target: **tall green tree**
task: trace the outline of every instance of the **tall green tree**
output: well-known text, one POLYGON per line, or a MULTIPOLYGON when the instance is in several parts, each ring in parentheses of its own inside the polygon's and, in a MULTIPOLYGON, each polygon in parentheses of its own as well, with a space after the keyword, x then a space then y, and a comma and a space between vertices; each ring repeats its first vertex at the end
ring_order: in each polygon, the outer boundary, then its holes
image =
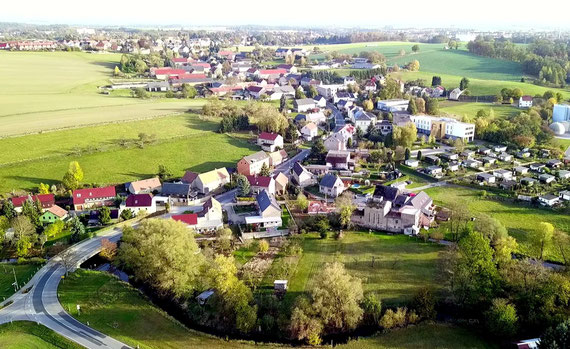
POLYGON ((100 212, 100 221, 103 225, 107 225, 111 220, 111 211, 109 207, 108 206, 104 206, 100 209, 99 214, 100 212))
POLYGON ((169 180, 171 177, 172 179, 173 174, 170 169, 166 166, 161 164, 158 168, 158 172, 157 174, 159 178, 161 181, 162 182, 169 180))
POLYGON ((84 224, 81 221, 78 216, 74 216, 68 223, 69 230, 71 234, 69 239, 73 242, 76 242, 81 241, 85 234, 86 233, 84 224))
POLYGON ((269 168, 266 163, 263 163, 259 173, 260 176, 268 176, 270 175, 270 171, 269 168))
POLYGON ((351 218, 353 213, 356 208, 354 201, 354 193, 349 191, 345 191, 339 196, 335 200, 335 205, 339 212, 340 218, 340 223, 342 227, 349 227, 351 224, 351 218))
POLYGON ((514 305, 510 303, 505 299, 497 298, 492 301, 492 305, 486 313, 486 324, 489 331, 497 337, 506 337, 508 338, 514 335, 517 331, 517 327, 518 317, 516 313, 516 309, 514 305))
POLYGON ((188 232, 188 228, 182 223, 173 220, 155 219, 144 220, 135 228, 128 228, 124 229, 122 240, 117 256, 120 265, 131 273, 137 281, 145 283, 164 295, 171 295, 177 298, 186 298, 197 288, 201 266, 205 263, 194 238, 194 234, 188 232))
POLYGON ((551 223, 545 222, 541 222, 538 226, 530 235, 531 244, 536 252, 538 258, 542 260, 544 255, 544 251, 549 247, 552 241, 554 234, 554 227, 551 223))
POLYGON ((251 191, 251 189, 250 184, 248 180, 245 176, 241 174, 237 174, 236 177, 236 183, 238 190, 240 196, 248 196, 251 191))
POLYGON ((411 115, 415 115, 418 113, 417 108, 415 101, 415 99, 411 98, 410 98, 407 110, 411 115))
POLYGON ((464 90, 468 88, 469 86, 470 80, 468 79, 469 78, 463 77, 460 82, 460 87, 459 85, 460 90, 464 90))
POLYGON ((15 208, 11 200, 5 200, 2 207, 2 214, 5 216, 10 220, 16 216, 17 214, 15 210, 15 208))
POLYGON ((62 181, 63 185, 69 190, 74 190, 78 188, 82 181, 84 177, 83 171, 81 167, 77 161, 74 161, 69 164, 68 170, 65 174, 62 181))

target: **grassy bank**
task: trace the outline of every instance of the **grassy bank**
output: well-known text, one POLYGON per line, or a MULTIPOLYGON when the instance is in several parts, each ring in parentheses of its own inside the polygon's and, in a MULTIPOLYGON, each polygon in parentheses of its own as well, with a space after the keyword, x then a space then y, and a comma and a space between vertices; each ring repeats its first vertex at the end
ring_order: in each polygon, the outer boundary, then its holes
POLYGON ((0 325, 0 348, 7 349, 66 349, 79 349, 83 347, 59 335, 42 325, 30 322, 16 322, 0 325))
POLYGON ((0 263, 0 300, 7 298, 14 294, 14 288, 13 284, 15 281, 14 272, 19 286, 23 286, 36 272, 40 267, 39 265, 35 264, 14 264, 0 263))

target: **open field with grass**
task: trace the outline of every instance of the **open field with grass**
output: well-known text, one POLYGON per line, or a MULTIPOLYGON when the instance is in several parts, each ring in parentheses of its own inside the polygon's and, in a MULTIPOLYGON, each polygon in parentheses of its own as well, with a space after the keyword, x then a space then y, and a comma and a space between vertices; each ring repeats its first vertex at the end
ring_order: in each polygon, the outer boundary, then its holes
MULTIPOLYGON (((58 293, 63 306, 72 309, 70 314, 83 323, 88 322, 94 328, 134 347, 138 345, 142 348, 183 348, 212 349, 235 348, 243 349, 264 348, 291 348, 291 345, 263 344, 241 341, 228 341, 186 328, 151 303, 135 289, 107 273, 82 270, 78 270, 61 284, 58 293), (76 313, 75 304, 81 304, 81 316, 76 313), (112 322, 115 326, 110 326, 112 322)), ((465 329, 442 324, 422 324, 376 336, 365 338, 339 346, 344 349, 393 348, 492 348, 492 346, 465 329)))
POLYGON ((121 54, 91 54, 83 52, 3 52, 0 56, 0 74, 2 81, 0 88, 0 121, 3 125, 0 129, 0 137, 106 122, 112 122, 164 115, 186 111, 191 103, 187 101, 165 100, 143 100, 127 97, 99 94, 97 87, 109 83, 114 68, 120 60, 121 54))
POLYGON ((0 325, 0 348, 7 349, 66 349, 79 349, 83 347, 61 336, 44 326, 31 322, 17 322, 0 325))
MULTIPOLYGON (((523 83, 519 81, 511 81, 487 79, 475 78, 470 78, 469 90, 473 96, 480 95, 496 95, 501 89, 506 88, 512 89, 519 88, 526 94, 533 96, 537 94, 541 95, 548 90, 550 90, 562 93, 564 99, 570 98, 570 91, 568 88, 562 89, 552 88, 540 86, 529 83, 523 83)), ((434 75, 442 76, 442 86, 448 89, 458 88, 461 78, 468 75, 458 75, 448 74, 444 72, 440 73, 436 73, 420 68, 419 72, 402 71, 389 74, 391 77, 401 79, 405 81, 420 79, 425 80, 428 85, 431 84, 431 80, 434 75)))
POLYGON ((13 284, 15 281, 14 277, 14 273, 15 273, 18 283, 21 286, 28 282, 35 273, 41 266, 34 264, 14 264, 0 263, 0 301, 14 294, 14 288, 13 284))
POLYGON ((464 116, 471 118, 475 117, 478 111, 482 109, 486 111, 493 110, 495 117, 500 118, 504 118, 516 115, 523 110, 511 105, 507 105, 491 103, 460 102, 447 100, 439 103, 441 113, 446 113, 452 116, 457 117, 460 119, 464 116))
MULTIPOLYGON (((479 190, 464 187, 452 186, 439 187, 430 188, 424 191, 431 196, 436 204, 444 206, 448 206, 454 204, 464 204, 468 209, 472 216, 480 214, 486 214, 500 221, 507 229, 510 235, 516 238, 519 244, 519 252, 526 255, 535 256, 536 254, 531 248, 529 241, 529 234, 538 228, 538 223, 543 222, 548 222, 554 225, 556 229, 570 234, 570 220, 567 214, 562 213, 558 213, 550 209, 537 208, 523 203, 511 203, 479 198, 479 190)), ((556 261, 562 261, 559 251, 554 247, 550 246, 545 254, 545 259, 556 261)))
POLYGON ((0 146, 11 150, 4 153, 0 167, 0 193, 6 193, 16 189, 35 189, 41 182, 52 184, 59 182, 70 161, 78 160, 85 173, 84 183, 108 184, 121 183, 154 175, 157 171, 158 165, 163 164, 173 171, 175 176, 182 176, 187 169, 200 172, 226 166, 233 166, 243 156, 254 152, 257 148, 242 137, 213 132, 218 127, 217 123, 200 120, 196 114, 185 114, 170 117, 127 123, 82 128, 0 140, 0 146), (136 140, 139 133, 156 134, 157 141, 142 148, 134 144, 124 147, 117 144, 121 139, 136 140), (18 157, 27 161, 17 163, 18 157), (27 147, 31 141, 36 147, 27 147))
POLYGON ((418 289, 424 286, 433 286, 437 288, 438 282, 436 263, 442 247, 436 244, 420 242, 416 239, 401 235, 389 235, 377 233, 347 232, 342 239, 338 240, 331 236, 326 239, 320 239, 317 234, 307 234, 302 244, 303 252, 301 257, 291 257, 279 256, 274 262, 271 268, 264 278, 262 286, 272 287, 274 279, 289 279, 288 291, 285 300, 292 303, 295 298, 309 289, 312 279, 323 267, 325 263, 340 261, 344 263, 349 273, 362 279, 365 292, 374 292, 382 299, 383 303, 392 305, 409 301, 418 289), (290 258, 296 259, 289 275, 285 275, 287 269, 281 267, 290 258))

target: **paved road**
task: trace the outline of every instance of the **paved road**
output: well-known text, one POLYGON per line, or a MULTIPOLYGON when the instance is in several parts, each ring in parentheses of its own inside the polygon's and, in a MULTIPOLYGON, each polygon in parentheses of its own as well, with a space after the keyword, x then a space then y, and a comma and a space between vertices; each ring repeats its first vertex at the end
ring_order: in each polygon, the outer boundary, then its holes
POLYGON ((333 104, 329 102, 327 102, 327 108, 331 110, 334 116, 335 120, 335 128, 334 130, 335 132, 341 129, 345 124, 345 118, 341 111, 333 104))
MULTIPOLYGON (((33 321, 41 324, 77 343, 88 348, 106 348, 121 349, 130 347, 79 322, 69 315, 63 308, 59 302, 57 291, 61 277, 66 273, 59 257, 54 257, 42 268, 36 274, 28 284, 5 302, 13 301, 12 304, 0 310, 0 324, 15 321, 33 321), (28 288, 32 287, 31 291, 25 294, 20 291, 28 288)), ((119 241, 123 231, 119 229, 112 229, 94 238, 82 242, 69 248, 73 264, 77 267, 83 262, 100 251, 101 240, 106 238, 112 241, 119 241)))
POLYGON ((295 162, 302 162, 305 158, 309 156, 310 152, 310 149, 303 149, 303 150, 290 159, 279 165, 274 169, 273 174, 282 173, 288 177, 290 177, 290 171, 292 168, 295 162))

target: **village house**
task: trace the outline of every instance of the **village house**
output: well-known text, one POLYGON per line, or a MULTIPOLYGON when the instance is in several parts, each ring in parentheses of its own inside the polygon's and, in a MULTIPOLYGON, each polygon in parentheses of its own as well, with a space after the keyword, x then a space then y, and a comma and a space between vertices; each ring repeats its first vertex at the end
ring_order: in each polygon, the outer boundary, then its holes
POLYGON ((132 182, 129 183, 128 187, 128 191, 132 194, 140 194, 147 193, 160 192, 162 185, 158 177, 151 178, 132 182))
POLYGON ((482 157, 482 160, 484 164, 488 164, 491 165, 496 163, 497 159, 489 156, 484 156, 486 157, 482 157))
POLYGON ((515 156, 518 158, 527 158, 531 156, 530 151, 526 150, 522 150, 518 152, 517 152, 515 156))
POLYGON ((45 225, 46 224, 50 224, 55 222, 56 221, 60 220, 64 220, 66 219, 68 215, 68 211, 54 204, 54 205, 46 209, 40 217, 40 222, 45 225))
POLYGON ((384 188, 376 188, 374 197, 367 202, 363 209, 358 209, 353 216, 352 220, 355 224, 366 228, 397 233, 403 233, 409 235, 416 235, 421 227, 428 227, 433 219, 433 201, 425 192, 421 192, 414 196, 403 194, 396 188, 380 186, 384 188), (388 194, 386 195, 378 194, 379 192, 388 194))
POLYGON ((323 84, 316 86, 316 89, 319 95, 320 95, 327 99, 332 99, 335 94, 340 90, 346 89, 344 84, 335 84, 321 85, 323 84))
POLYGON ((463 93, 465 91, 460 90, 459 88, 455 88, 450 92, 449 97, 450 100, 459 100, 459 98, 463 93))
POLYGON ((512 172, 507 170, 501 169, 497 170, 495 170, 493 171, 493 175, 498 178, 505 180, 511 180, 512 178, 512 172))
POLYGON ((526 95, 525 96, 521 96, 518 101, 518 107, 521 108, 528 108, 532 107, 533 103, 533 99, 532 96, 526 95))
POLYGON ((519 166, 514 169, 514 171, 518 174, 525 174, 529 172, 529 168, 523 166, 519 166))
POLYGON ((140 213, 141 211, 146 213, 151 214, 156 212, 156 203, 153 199, 153 195, 146 193, 144 194, 130 194, 125 201, 121 203, 119 211, 121 212, 127 209, 131 210, 136 214, 140 213))
POLYGON ((464 142, 470 142, 474 140, 475 132, 475 125, 471 123, 462 122, 452 118, 444 117, 436 117, 428 115, 411 115, 410 117, 411 121, 415 124, 418 134, 421 133, 432 136, 437 140, 446 139, 460 139, 464 142))
POLYGON ((507 146, 505 145, 495 145, 493 148, 494 151, 499 153, 504 152, 508 151, 507 150, 507 146))
POLYGON ((512 155, 509 154, 505 152, 498 154, 498 158, 500 161, 507 162, 508 162, 512 160, 512 155))
POLYGON ((310 172, 303 166, 298 162, 296 162, 293 166, 292 172, 292 176, 295 181, 299 186, 304 187, 316 184, 316 180, 313 174, 310 172))
POLYGON ((388 120, 382 120, 378 122, 376 122, 375 126, 377 130, 379 130, 381 135, 384 136, 385 136, 393 132, 393 127, 392 123, 388 120))
POLYGON ((344 151, 330 150, 327 154, 325 160, 327 167, 338 170, 348 170, 350 166, 350 152, 344 151))
POLYGON ((354 116, 354 123, 356 127, 362 129, 360 130, 366 131, 370 125, 374 125, 376 122, 376 117, 373 113, 361 111, 354 116))
POLYGON ((270 159, 270 166, 274 167, 279 165, 288 159, 288 155, 286 151, 283 149, 279 150, 277 150, 268 154, 270 159))
POLYGON ((478 175, 477 173, 476 179, 478 182, 492 184, 490 183, 495 183, 496 179, 496 178, 493 174, 485 173, 479 173, 478 175))
POLYGON ((317 107, 320 108, 325 108, 327 103, 327 102, 326 98, 321 95, 319 95, 313 98, 316 103, 317 107))
POLYGON ((74 211, 80 211, 85 210, 96 207, 107 206, 113 206, 115 199, 116 195, 116 191, 114 186, 109 186, 101 188, 90 188, 80 189, 74 190, 72 195, 73 199, 74 211))
POLYGON ((435 166, 429 166, 424 170, 426 174, 427 174, 434 177, 439 177, 443 175, 443 171, 442 167, 433 165, 435 166))
POLYGON ((565 191, 560 191, 559 194, 560 199, 567 201, 570 201, 570 190, 563 190, 565 191))
POLYGON ((546 165, 541 163, 534 163, 529 166, 531 171, 540 173, 544 172, 546 165))
POLYGON ((550 184, 551 182, 555 181, 555 176, 548 174, 541 174, 539 177, 539 181, 542 183, 546 184, 550 184))
POLYGON ((293 104, 295 111, 302 113, 307 111, 313 109, 317 108, 317 104, 316 101, 310 98, 307 98, 303 99, 298 99, 294 100, 293 104))
POLYGON ((281 172, 280 172, 273 176, 273 178, 275 182, 275 193, 279 195, 282 195, 286 193, 287 187, 289 180, 287 176, 281 172))
POLYGON ((211 171, 199 174, 192 182, 192 188, 195 188, 199 193, 204 194, 208 194, 217 190, 230 182, 230 175, 226 168, 222 168, 218 169, 215 169, 211 171))
POLYGON ((440 158, 438 156, 434 155, 428 155, 424 157, 424 161, 428 162, 432 164, 438 164, 440 162, 440 158))
POLYGON ((254 175, 250 176, 246 176, 250 185, 250 189, 253 194, 259 194, 262 190, 266 190, 270 194, 275 195, 276 187, 275 181, 272 177, 268 176, 263 176, 254 175))
POLYGON ((483 166, 483 164, 481 161, 473 159, 468 159, 464 161, 463 162, 463 166, 469 168, 477 169, 483 166))
POLYGON ((348 137, 344 134, 339 132, 337 132, 325 139, 324 144, 325 148, 329 151, 342 151, 347 150, 347 143, 349 138, 351 138, 352 137, 348 137))
POLYGON ((513 180, 503 180, 498 184, 499 188, 503 189, 504 190, 513 190, 517 184, 517 182, 513 180))
POLYGON ((270 166, 270 157, 263 151, 262 151, 246 156, 240 160, 237 164, 237 172, 244 175, 250 175, 259 174, 260 171, 264 164, 269 168, 270 166))
POLYGON ((405 160, 404 164, 409 167, 413 168, 417 168, 419 166, 420 162, 419 160, 415 159, 407 159, 409 160, 405 160))
POLYGON ((302 127, 301 132, 302 135, 305 140, 310 141, 318 135, 318 128, 316 124, 312 122, 308 122, 305 126, 302 127))
POLYGON ((551 159, 546 162, 546 166, 552 169, 560 168, 562 166, 562 162, 560 160, 556 159, 551 159))
POLYGON ((455 161, 453 161, 448 163, 447 168, 448 171, 455 172, 459 170, 460 166, 459 162, 455 161))
POLYGON ((336 197, 340 195, 345 189, 344 183, 342 181, 339 177, 331 173, 327 173, 321 180, 319 184, 319 192, 329 197, 336 197))
POLYGON ((249 216, 245 218, 246 224, 249 225, 253 225, 257 226, 261 228, 274 228, 282 226, 282 210, 280 206, 277 202, 274 195, 270 194, 266 190, 262 190, 256 197, 256 202, 258 210, 258 216, 249 216))
POLYGON ((547 195, 542 195, 538 197, 538 201, 541 205, 546 206, 552 207, 558 203, 560 198, 558 196, 551 194, 545 194, 547 195))
POLYGON ((32 203, 39 201, 41 206, 42 210, 46 210, 55 205, 55 194, 41 194, 37 195, 32 195, 15 197, 9 198, 14 207, 16 212, 21 213, 24 202, 28 201, 32 203))
POLYGON ((196 198, 198 193, 192 188, 191 184, 185 183, 163 183, 161 194, 161 196, 168 198, 168 202, 172 205, 184 205, 196 198))
POLYGON ((172 215, 172 219, 186 224, 191 229, 199 233, 213 232, 224 226, 223 225, 223 213, 221 204, 214 198, 210 197, 202 206, 193 207, 190 209, 196 213, 181 214, 179 215, 172 215))
POLYGON ((438 155, 440 158, 444 160, 449 162, 450 161, 459 159, 458 158, 458 154, 454 153, 450 153, 446 152, 447 153, 442 153, 438 155))
POLYGON ((535 184, 533 183, 539 182, 535 179, 530 177, 523 177, 520 182, 524 185, 527 186, 532 186, 535 184))
POLYGON ((466 150, 462 152, 461 152, 460 156, 461 156, 467 159, 471 159, 475 154, 475 151, 473 150, 466 150))
POLYGON ((166 81, 160 81, 158 82, 151 82, 147 83, 146 88, 147 91, 152 92, 165 92, 171 90, 170 83, 166 81))

